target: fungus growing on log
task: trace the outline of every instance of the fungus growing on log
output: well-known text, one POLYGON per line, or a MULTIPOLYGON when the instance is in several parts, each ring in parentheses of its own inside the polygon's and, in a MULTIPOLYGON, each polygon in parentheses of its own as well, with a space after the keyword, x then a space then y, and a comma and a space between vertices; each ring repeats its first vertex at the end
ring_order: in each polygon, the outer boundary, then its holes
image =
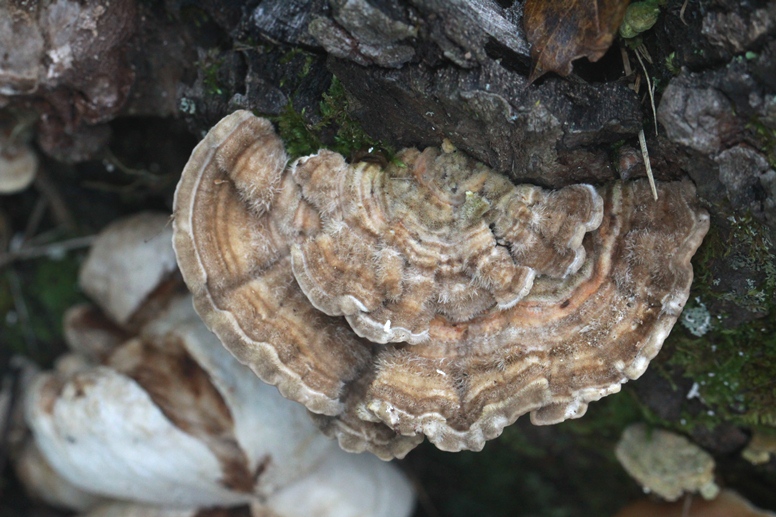
POLYGON ((386 168, 362 162, 349 166, 340 154, 327 151, 296 161, 290 173, 302 197, 302 209, 312 212, 305 224, 296 226, 291 246, 292 269, 297 283, 315 308, 331 316, 344 315, 356 334, 377 343, 404 342, 415 344, 428 340, 431 321, 440 316, 452 323, 466 322, 485 312, 509 309, 529 293, 537 274, 560 279, 576 272, 584 260, 583 236, 600 225, 602 214, 602 200, 588 185, 573 186, 553 192, 529 185, 514 186, 507 179, 460 153, 429 148, 421 153, 415 149, 403 149, 386 168))
POLYGON ((263 379, 316 414, 316 422, 348 451, 370 450, 382 458, 401 457, 426 437, 443 450, 478 449, 526 412, 535 424, 551 424, 584 415, 588 403, 619 390, 622 383, 640 376, 658 351, 686 303, 692 278, 691 259, 708 228, 708 214, 698 206, 691 182, 659 183, 659 201, 653 202, 646 181, 614 183, 598 189, 581 184, 554 191, 518 185, 455 151, 405 149, 386 167, 369 163, 346 164, 342 157, 326 150, 288 165, 283 145, 268 122, 242 110, 223 118, 194 150, 175 194, 174 243, 180 267, 200 315, 231 352, 263 379))

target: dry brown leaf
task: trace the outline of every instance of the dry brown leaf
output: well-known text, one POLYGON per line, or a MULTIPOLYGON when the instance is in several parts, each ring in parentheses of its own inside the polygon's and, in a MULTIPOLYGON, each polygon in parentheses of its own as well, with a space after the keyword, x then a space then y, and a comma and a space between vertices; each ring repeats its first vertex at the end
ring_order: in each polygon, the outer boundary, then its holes
POLYGON ((600 59, 608 50, 621 23, 630 0, 527 0, 524 9, 524 22, 527 38, 530 44, 533 65, 529 81, 533 81, 548 72, 555 72, 564 77, 572 72, 572 61, 581 57, 587 57, 591 62, 600 59))

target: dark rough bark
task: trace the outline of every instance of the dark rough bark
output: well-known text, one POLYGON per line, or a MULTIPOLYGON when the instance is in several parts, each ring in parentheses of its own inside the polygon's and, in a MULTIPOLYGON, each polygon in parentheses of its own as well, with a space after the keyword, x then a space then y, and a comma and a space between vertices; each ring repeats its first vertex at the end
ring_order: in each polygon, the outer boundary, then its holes
POLYGON ((604 151, 585 147, 594 142, 605 145, 638 132, 640 119, 635 96, 623 85, 590 86, 551 79, 536 87, 528 87, 525 77, 505 69, 492 61, 474 69, 451 67, 436 69, 421 64, 397 70, 367 69, 332 58, 328 65, 355 100, 353 115, 359 120, 367 132, 382 140, 405 146, 439 145, 442 138, 448 138, 458 147, 519 181, 531 181, 550 186, 558 186, 581 181, 601 182, 615 178, 604 151))
POLYGON ((665 92, 657 114, 670 140, 679 145, 687 157, 682 166, 699 185, 699 193, 725 215, 733 211, 748 212, 773 229, 772 235, 776 237, 776 175, 762 152, 757 149, 761 147, 760 138, 752 124, 757 123, 769 128, 776 128, 776 98, 767 86, 758 81, 752 70, 754 66, 744 62, 737 62, 723 68, 700 73, 684 72, 671 82, 665 92), (726 201, 730 203, 728 210, 717 206, 726 201))
MULTIPOLYGON (((776 22, 776 4, 764 2, 730 6, 719 1, 702 16, 698 15, 690 30, 671 33, 679 46, 685 37, 701 26, 698 46, 692 56, 682 55, 689 66, 669 82, 658 109, 658 116, 667 137, 660 140, 659 154, 688 174, 698 186, 698 194, 709 206, 715 227, 726 241, 732 241, 730 250, 747 250, 727 252, 726 258, 716 257, 709 265, 714 281, 708 289, 722 297, 711 302, 712 312, 728 314, 727 325, 734 326, 740 322, 763 316, 775 301, 773 289, 763 291, 764 304, 751 304, 745 295, 752 286, 772 285, 773 244, 776 240, 776 178, 773 137, 776 126, 776 99, 773 74, 776 22), (760 231, 771 256, 764 261, 744 259, 741 254, 755 255, 745 243, 735 243, 734 230, 746 216, 763 225, 760 231), (747 19, 746 28, 732 30, 740 24, 747 19)), ((681 45, 676 50, 686 53, 688 47, 681 45)))
MULTIPOLYGON (((516 179, 555 186, 581 181, 601 182, 615 177, 603 147, 622 138, 633 137, 641 127, 641 113, 636 95, 623 84, 597 84, 573 83, 555 78, 545 80, 541 85, 528 85, 525 74, 528 67, 528 47, 522 35, 520 5, 505 10, 494 2, 480 0, 472 2, 446 2, 418 1, 405 4, 398 2, 332 2, 330 12, 312 7, 305 11, 297 2, 284 3, 283 19, 295 20, 287 25, 268 23, 264 4, 259 5, 250 18, 258 32, 299 43, 304 25, 329 54, 328 66, 350 94, 352 113, 371 136, 397 146, 419 146, 438 145, 444 137, 463 150, 516 179), (279 30, 291 26, 297 31, 279 30)), ((276 13, 281 9, 269 2, 276 13)))

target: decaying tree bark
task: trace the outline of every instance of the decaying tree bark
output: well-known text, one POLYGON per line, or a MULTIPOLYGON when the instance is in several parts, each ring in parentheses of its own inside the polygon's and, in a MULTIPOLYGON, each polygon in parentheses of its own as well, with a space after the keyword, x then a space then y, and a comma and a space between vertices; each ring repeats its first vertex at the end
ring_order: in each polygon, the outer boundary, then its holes
POLYGON ((399 2, 338 1, 300 13, 303 2, 262 2, 251 17, 252 29, 270 37, 281 37, 289 44, 308 44, 310 35, 314 36, 313 49, 327 51, 327 67, 342 83, 350 96, 352 113, 371 136, 400 147, 438 145, 444 137, 468 153, 515 178, 556 187, 578 181, 604 181, 615 176, 602 147, 620 139, 636 136, 643 120, 636 95, 623 83, 593 84, 551 78, 529 87, 526 75, 530 61, 521 23, 521 4, 505 8, 489 0, 449 2, 427 1, 399 2), (297 32, 281 32, 279 20, 293 17, 297 32))

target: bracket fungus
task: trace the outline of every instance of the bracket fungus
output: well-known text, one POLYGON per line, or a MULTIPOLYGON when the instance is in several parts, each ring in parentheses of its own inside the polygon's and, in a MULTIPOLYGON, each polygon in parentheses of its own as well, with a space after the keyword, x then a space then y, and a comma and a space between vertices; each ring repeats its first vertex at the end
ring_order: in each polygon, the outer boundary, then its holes
POLYGON ((204 321, 238 359, 287 397, 305 404, 323 430, 349 451, 370 450, 382 458, 401 457, 426 437, 443 450, 478 449, 526 412, 535 424, 550 424, 584 415, 588 403, 619 390, 622 383, 640 376, 660 348, 686 302, 692 278, 691 259, 708 229, 708 214, 699 206, 690 182, 660 183, 658 202, 652 201, 646 181, 615 183, 599 188, 579 184, 554 191, 513 183, 453 149, 402 150, 390 165, 345 162, 340 155, 326 151, 288 163, 283 144, 268 121, 239 110, 220 121, 194 150, 177 188, 174 212, 174 245, 181 271, 204 321))

